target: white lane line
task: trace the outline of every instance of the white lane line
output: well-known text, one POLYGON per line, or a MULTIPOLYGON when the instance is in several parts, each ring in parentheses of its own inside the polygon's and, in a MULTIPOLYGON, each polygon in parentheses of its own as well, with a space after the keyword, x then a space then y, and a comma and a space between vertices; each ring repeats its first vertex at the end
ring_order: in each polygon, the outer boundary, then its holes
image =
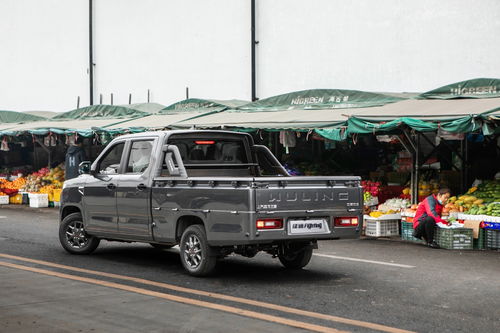
POLYGON ((414 268, 417 266, 406 265, 380 261, 376 261, 363 259, 354 258, 338 256, 331 255, 318 253, 314 253, 313 255, 321 257, 351 261, 369 263, 383 265, 392 266, 404 268, 414 268))
POLYGON ((6 216, 0 216, 0 219, 2 219, 6 218, 6 216))

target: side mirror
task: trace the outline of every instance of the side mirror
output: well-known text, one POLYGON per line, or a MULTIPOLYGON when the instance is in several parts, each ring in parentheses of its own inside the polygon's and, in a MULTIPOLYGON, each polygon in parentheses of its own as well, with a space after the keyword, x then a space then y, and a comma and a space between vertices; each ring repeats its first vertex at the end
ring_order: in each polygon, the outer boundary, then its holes
POLYGON ((80 163, 79 166, 78 170, 79 174, 91 174, 91 162, 89 161, 84 161, 80 163))

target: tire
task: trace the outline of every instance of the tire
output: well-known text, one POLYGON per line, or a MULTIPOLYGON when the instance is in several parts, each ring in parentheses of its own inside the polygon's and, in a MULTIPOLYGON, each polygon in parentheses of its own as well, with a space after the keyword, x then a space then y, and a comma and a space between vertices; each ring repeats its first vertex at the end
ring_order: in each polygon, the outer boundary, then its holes
POLYGON ((202 225, 191 225, 183 232, 179 246, 180 246, 180 257, 182 264, 189 274, 195 276, 207 276, 214 272, 217 260, 216 256, 211 255, 210 247, 208 243, 205 230, 202 225))
POLYGON ((160 250, 168 249, 173 248, 171 247, 175 246, 175 244, 171 245, 166 244, 150 243, 149 244, 154 248, 160 250))
POLYGON ((83 219, 80 213, 72 213, 64 218, 60 225, 59 232, 59 239, 62 246, 65 250, 72 254, 90 254, 97 248, 100 242, 99 238, 87 234, 84 229, 83 219))
POLYGON ((288 269, 296 269, 294 270, 300 269, 306 266, 310 262, 313 252, 313 247, 307 246, 300 249, 286 248, 279 253, 278 257, 283 266, 288 269))

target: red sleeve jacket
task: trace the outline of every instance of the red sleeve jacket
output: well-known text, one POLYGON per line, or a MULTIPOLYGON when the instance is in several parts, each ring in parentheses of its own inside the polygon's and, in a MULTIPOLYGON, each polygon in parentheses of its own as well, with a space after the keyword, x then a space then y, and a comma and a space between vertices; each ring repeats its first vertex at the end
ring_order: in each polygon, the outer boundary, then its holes
POLYGON ((434 219, 436 223, 440 222, 447 223, 447 221, 443 220, 441 217, 443 206, 439 202, 434 194, 424 199, 418 206, 415 216, 413 220, 413 227, 414 229, 418 226, 421 221, 430 216, 434 219))

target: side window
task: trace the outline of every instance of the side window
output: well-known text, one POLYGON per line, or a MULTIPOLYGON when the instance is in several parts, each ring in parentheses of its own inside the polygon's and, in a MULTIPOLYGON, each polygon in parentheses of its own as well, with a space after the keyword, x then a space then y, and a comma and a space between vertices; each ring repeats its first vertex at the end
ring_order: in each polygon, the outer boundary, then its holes
POLYGON ((128 159, 126 173, 143 173, 148 167, 150 162, 153 145, 153 140, 147 140, 142 141, 133 141, 131 147, 130 153, 128 159))
POLYGON ((100 174, 117 174, 120 166, 120 163, 125 144, 124 142, 116 144, 112 147, 100 161, 98 165, 97 169, 100 174))

